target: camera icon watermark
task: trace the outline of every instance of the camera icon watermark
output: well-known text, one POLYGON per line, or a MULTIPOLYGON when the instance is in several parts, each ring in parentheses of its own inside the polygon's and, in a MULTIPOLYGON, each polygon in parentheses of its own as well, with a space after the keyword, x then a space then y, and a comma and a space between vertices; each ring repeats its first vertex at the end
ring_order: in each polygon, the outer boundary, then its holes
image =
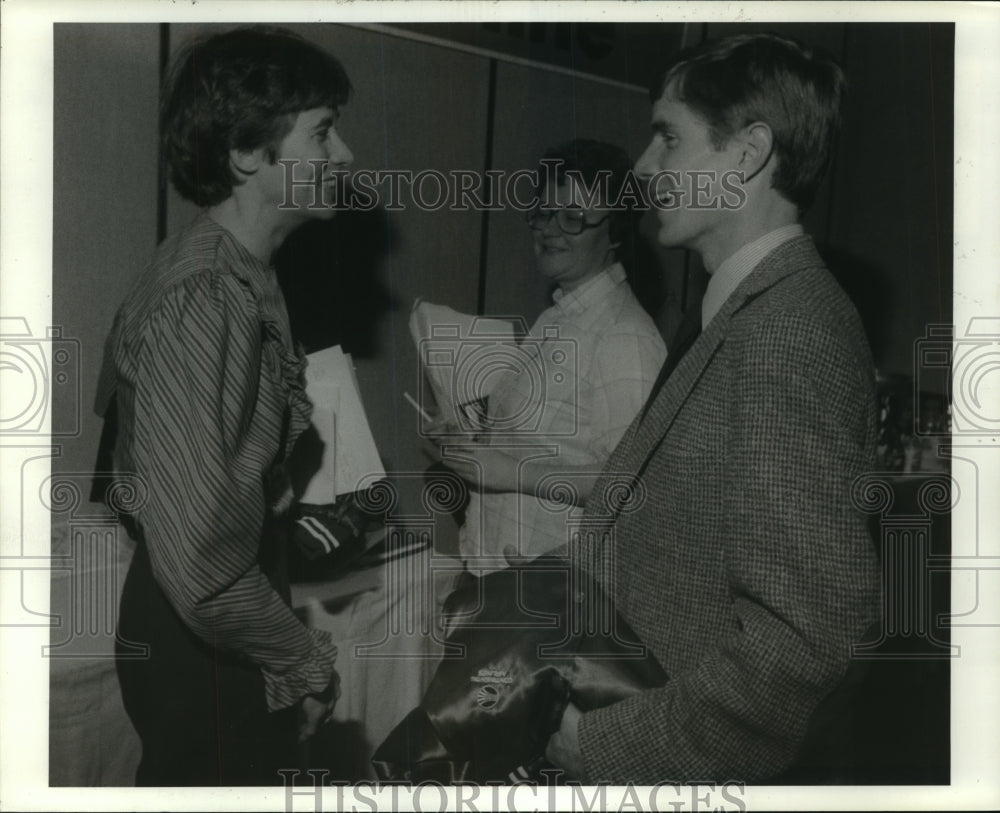
POLYGON ((4 396, 0 413, 0 436, 43 435, 47 417, 51 416, 49 436, 76 436, 80 429, 80 345, 78 340, 63 337, 61 327, 48 327, 44 336, 33 336, 24 317, 0 317, 0 371, 4 396))
POLYGON ((970 319, 963 336, 957 336, 953 325, 929 325, 923 338, 916 340, 914 351, 914 393, 933 388, 926 381, 946 377, 951 407, 951 421, 941 421, 939 415, 920 414, 927 409, 919 397, 915 398, 915 426, 917 433, 925 435, 950 434, 959 435, 1000 435, 1000 413, 996 406, 1000 397, 1000 317, 978 317, 970 319))
MULTIPOLYGON (((575 339, 562 336, 558 325, 544 325, 536 335, 529 335, 521 318, 512 321, 513 331, 496 331, 497 320, 476 318, 467 330, 457 324, 436 324, 431 327, 430 336, 419 341, 420 358, 436 398, 444 398, 453 406, 458 425, 455 434, 477 434, 484 431, 503 436, 575 436, 579 427, 578 349, 575 339), (503 389, 503 409, 486 411, 484 403, 501 385, 503 389), (557 421, 547 420, 547 411, 558 410, 564 412, 557 421)), ((427 396, 421 380, 421 402, 427 396)))

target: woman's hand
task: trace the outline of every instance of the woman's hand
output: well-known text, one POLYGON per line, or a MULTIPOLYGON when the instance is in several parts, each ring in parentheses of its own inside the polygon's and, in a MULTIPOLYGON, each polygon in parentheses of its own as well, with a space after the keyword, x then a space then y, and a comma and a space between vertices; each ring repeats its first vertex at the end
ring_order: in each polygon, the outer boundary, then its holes
POLYGON ((518 460, 502 450, 479 442, 476 436, 466 433, 453 423, 442 420, 429 425, 427 437, 427 453, 474 487, 485 490, 518 491, 518 460))
POLYGON ((336 703, 341 694, 339 674, 335 671, 326 689, 318 695, 307 695, 302 699, 299 711, 298 742, 302 743, 312 738, 321 726, 331 720, 336 703))
POLYGON ((517 445, 517 457, 502 447, 482 442, 481 437, 466 433, 453 423, 442 420, 432 423, 426 436, 425 451, 432 459, 441 463, 475 488, 488 491, 516 492, 547 499, 565 499, 566 491, 561 489, 559 495, 538 492, 544 478, 555 475, 559 481, 572 483, 574 496, 573 502, 581 506, 589 494, 594 481, 603 467, 597 463, 568 464, 560 460, 552 446, 547 444, 539 444, 537 450, 532 448, 522 439, 517 445))
POLYGON ((441 415, 434 415, 431 420, 425 420, 422 425, 425 437, 434 444, 439 445, 446 443, 463 444, 476 442, 474 435, 461 428, 458 424, 441 415))
POLYGON ((518 439, 516 456, 500 446, 492 446, 488 441, 489 435, 475 435, 442 417, 425 423, 425 453, 434 460, 441 463, 475 488, 488 491, 516 492, 548 499, 565 499, 566 491, 561 489, 559 494, 539 493, 539 488, 545 478, 556 475, 560 481, 572 483, 575 498, 571 501, 580 506, 584 503, 596 478, 601 472, 603 464, 597 461, 571 464, 563 462, 558 455, 558 447, 550 444, 538 444, 535 450, 525 438, 518 439))
POLYGON ((452 446, 442 448, 441 462, 470 484, 482 490, 512 492, 520 491, 526 486, 519 481, 519 467, 517 459, 500 449, 480 444, 468 446, 452 446))

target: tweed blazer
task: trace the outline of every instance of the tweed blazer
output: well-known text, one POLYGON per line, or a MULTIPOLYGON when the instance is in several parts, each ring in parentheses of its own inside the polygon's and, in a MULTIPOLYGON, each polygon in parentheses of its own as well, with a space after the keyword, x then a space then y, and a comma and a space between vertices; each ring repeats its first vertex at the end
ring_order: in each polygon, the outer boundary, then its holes
POLYGON ((810 238, 801 236, 778 247, 741 283, 680 362, 643 419, 638 417, 617 447, 588 502, 585 515, 603 531, 584 535, 574 552, 613 596, 619 611, 671 676, 667 685, 584 715, 578 732, 588 776, 591 781, 759 781, 778 774, 795 757, 817 705, 841 683, 850 659, 850 647, 879 616, 880 583, 876 552, 865 519, 852 502, 852 482, 875 465, 876 415, 873 362, 857 312, 824 266, 810 238), (622 477, 638 477, 635 499, 624 505, 608 496, 621 493, 614 483, 622 477))

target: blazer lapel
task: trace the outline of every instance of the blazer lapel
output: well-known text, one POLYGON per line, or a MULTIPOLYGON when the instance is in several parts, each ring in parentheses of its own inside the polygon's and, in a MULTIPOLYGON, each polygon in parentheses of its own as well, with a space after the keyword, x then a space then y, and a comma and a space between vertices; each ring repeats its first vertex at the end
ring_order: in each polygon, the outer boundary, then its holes
POLYGON ((680 409, 694 390, 695 386, 721 345, 728 330, 732 310, 731 305, 735 297, 730 297, 722 309, 698 338, 680 361, 652 404, 645 418, 638 422, 632 435, 627 457, 621 461, 623 471, 633 475, 638 473, 672 425, 680 409))
MULTIPOLYGON (((787 276, 803 268, 823 266, 810 237, 804 236, 789 241, 764 258, 755 270, 748 275, 730 297, 681 360, 651 405, 645 418, 637 418, 613 455, 606 470, 614 480, 637 478, 673 424, 680 409, 689 398, 708 365, 726 338, 734 315, 749 302, 787 276)), ((607 485, 607 479, 602 477, 599 485, 607 485)))

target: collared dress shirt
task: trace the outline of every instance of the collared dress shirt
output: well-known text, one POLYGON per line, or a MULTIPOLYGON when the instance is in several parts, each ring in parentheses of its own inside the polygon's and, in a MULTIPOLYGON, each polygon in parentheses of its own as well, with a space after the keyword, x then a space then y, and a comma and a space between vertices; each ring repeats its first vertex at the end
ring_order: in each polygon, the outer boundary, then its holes
POLYGON ((742 247, 723 262, 711 276, 701 304, 702 330, 706 328, 728 298, 765 257, 784 243, 803 234, 803 227, 798 222, 773 230, 742 247))
MULTIPOLYGON (((501 446, 520 459, 538 455, 571 465, 592 464, 598 472, 642 406, 667 354, 658 328, 633 295, 622 266, 616 263, 571 292, 555 291, 554 304, 543 312, 519 346, 520 361, 500 377, 488 398, 487 419, 492 429, 489 442, 501 446)), ((536 556, 567 542, 568 505, 521 492, 473 492, 460 535, 460 553, 469 565, 482 572, 503 567, 503 554, 513 548, 519 556, 536 556), (475 566, 477 557, 491 559, 475 566)))

